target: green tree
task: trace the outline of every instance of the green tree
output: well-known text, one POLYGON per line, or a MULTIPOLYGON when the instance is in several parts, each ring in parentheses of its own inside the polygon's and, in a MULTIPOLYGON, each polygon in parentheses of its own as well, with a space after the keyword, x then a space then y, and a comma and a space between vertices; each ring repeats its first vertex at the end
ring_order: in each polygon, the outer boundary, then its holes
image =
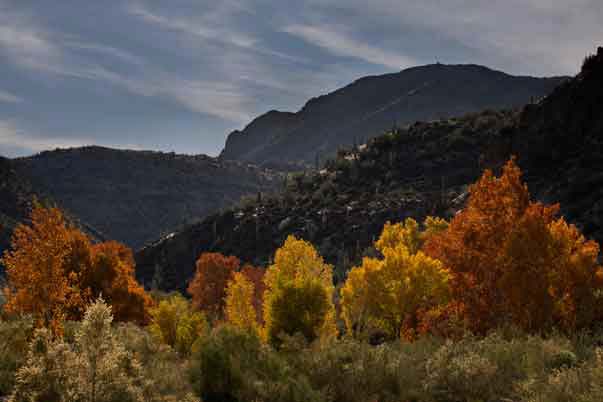
POLYGON ((265 332, 267 339, 272 340, 282 331, 290 335, 299 332, 313 339, 316 335, 322 338, 328 338, 338 335, 335 323, 335 309, 332 299, 334 291, 332 275, 332 266, 325 263, 322 258, 311 244, 305 241, 289 236, 282 247, 276 251, 274 262, 267 270, 265 276, 266 290, 264 296, 264 310, 265 332), (285 309, 283 295, 285 293, 295 296, 299 303, 286 306, 288 313, 284 314, 285 309), (324 308, 311 308, 307 305, 302 295, 307 292, 308 297, 314 298, 309 304, 313 306, 323 304, 315 300, 322 300, 323 294, 326 299, 324 308), (295 322, 288 323, 281 320, 295 317, 295 322), (311 329, 305 327, 309 322, 318 327, 311 329), (297 309, 297 316, 291 309, 297 309), (319 316, 307 316, 317 314, 319 316))

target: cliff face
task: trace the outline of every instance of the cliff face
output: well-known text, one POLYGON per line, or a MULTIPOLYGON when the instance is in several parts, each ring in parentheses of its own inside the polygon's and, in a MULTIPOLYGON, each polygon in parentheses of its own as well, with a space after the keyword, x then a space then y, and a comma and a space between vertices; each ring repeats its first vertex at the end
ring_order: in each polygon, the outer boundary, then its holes
POLYGON ((377 136, 396 125, 401 126, 420 120, 426 121, 460 115, 487 109, 509 108, 523 105, 550 93, 565 78, 545 78, 517 77, 476 65, 445 65, 438 64, 408 69, 398 73, 363 78, 332 93, 312 99, 297 114, 272 111, 257 118, 241 131, 232 132, 227 139, 225 148, 221 155, 222 159, 232 159, 288 168, 304 165, 312 165, 333 156, 337 149, 366 141, 371 136, 377 136))
POLYGON ((516 155, 534 198, 550 203, 559 202, 567 219, 581 228, 587 237, 603 242, 603 69, 603 48, 588 60, 579 75, 561 85, 545 98, 519 109, 505 112, 486 111, 457 118, 416 124, 372 139, 365 145, 339 153, 322 171, 290 178, 285 189, 278 196, 235 206, 231 210, 209 216, 199 223, 141 250, 137 255, 138 275, 145 282, 158 272, 166 289, 184 288, 193 271, 194 261, 202 251, 218 251, 258 264, 266 264, 288 234, 294 234, 313 242, 327 261, 336 265, 336 274, 341 278, 346 270, 363 255, 371 252, 371 243, 379 234, 386 220, 398 221, 408 216, 421 219, 427 214, 450 216, 463 205, 468 184, 476 180, 485 167, 497 169, 512 155, 516 155))
POLYGON ((135 248, 143 246, 146 242, 176 230, 180 227, 239 200, 240 196, 270 190, 276 184, 278 176, 269 171, 238 162, 225 162, 205 156, 191 156, 142 151, 127 151, 96 147, 86 147, 73 149, 44 152, 35 156, 12 161, 20 176, 28 178, 36 192, 52 199, 61 207, 97 232, 99 236, 121 241, 135 248))

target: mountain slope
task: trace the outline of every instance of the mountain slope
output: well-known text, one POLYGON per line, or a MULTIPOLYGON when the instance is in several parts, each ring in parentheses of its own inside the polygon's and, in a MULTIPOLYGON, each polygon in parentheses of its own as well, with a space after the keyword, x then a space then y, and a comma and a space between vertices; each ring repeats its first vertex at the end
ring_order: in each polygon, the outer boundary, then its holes
POLYGON ((26 218, 31 205, 33 193, 30 183, 16 171, 13 162, 7 158, 0 157, 0 256, 9 245, 10 240, 13 230, 17 223, 26 218))
POLYGON ((142 151, 126 151, 97 147, 85 147, 44 152, 31 157, 17 159, 13 162, 20 175, 28 178, 36 192, 48 196, 64 209, 100 232, 103 237, 119 240, 135 248, 141 247, 146 242, 168 233, 189 222, 237 201, 244 194, 255 194, 260 190, 267 191, 277 183, 277 176, 268 171, 241 163, 220 161, 206 156, 191 156, 142 151))
POLYGON ((288 191, 276 197, 237 206, 229 211, 209 216, 199 223, 141 250, 137 255, 137 272, 141 280, 148 281, 159 271, 166 289, 183 288, 192 274, 195 258, 203 251, 217 251, 238 256, 244 260, 265 265, 288 234, 294 234, 312 241, 327 261, 336 265, 336 274, 340 278, 363 254, 372 252, 370 246, 387 220, 398 221, 408 216, 421 219, 427 214, 450 216, 463 205, 468 184, 476 180, 486 166, 497 170, 511 155, 516 154, 534 197, 549 202, 561 202, 563 213, 590 237, 603 242, 603 222, 599 211, 603 211, 603 132, 603 48, 596 57, 590 59, 582 73, 562 85, 540 102, 517 110, 497 112, 489 111, 428 123, 419 123, 373 139, 368 144, 337 155, 320 173, 301 175, 289 180, 288 191))
POLYGON ((328 156, 333 156, 338 148, 358 143, 391 129, 395 125, 403 125, 420 120, 426 121, 469 113, 491 108, 496 109, 520 106, 546 95, 566 78, 547 78, 517 77, 476 65, 449 65, 435 64, 404 70, 398 73, 362 78, 347 86, 329 94, 312 99, 297 113, 271 111, 257 118, 241 131, 235 131, 228 136, 225 148, 221 155, 223 159, 243 160, 270 166, 303 165, 314 164, 317 158, 324 160, 328 156))

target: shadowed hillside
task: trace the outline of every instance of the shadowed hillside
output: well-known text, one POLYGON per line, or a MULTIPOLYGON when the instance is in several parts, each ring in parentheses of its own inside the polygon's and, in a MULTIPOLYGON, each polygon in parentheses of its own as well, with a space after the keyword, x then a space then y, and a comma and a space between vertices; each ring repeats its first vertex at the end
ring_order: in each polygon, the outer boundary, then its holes
POLYGON ((290 177, 285 190, 280 196, 241 204, 226 212, 213 215, 185 230, 140 251, 137 255, 139 277, 147 282, 157 272, 161 273, 166 288, 183 288, 193 269, 195 259, 201 252, 209 250, 232 254, 256 264, 266 264, 274 251, 288 234, 292 233, 312 241, 328 262, 336 264, 338 277, 364 254, 371 252, 370 246, 386 220, 397 221, 408 216, 420 218, 427 214, 450 215, 463 205, 467 184, 473 182, 485 167, 497 168, 513 154, 517 155, 533 194, 539 199, 549 202, 562 202, 562 213, 583 229, 587 236, 603 241, 599 213, 603 198, 599 190, 603 175, 600 144, 603 115, 596 112, 603 108, 603 49, 590 58, 581 74, 558 88, 547 98, 516 111, 489 111, 428 123, 418 123, 371 140, 367 144, 338 154, 321 172, 290 177))
POLYGON ((79 148, 44 152, 31 157, 13 160, 22 177, 28 177, 36 192, 50 197, 66 210, 97 230, 106 237, 124 242, 132 247, 141 247, 145 242, 166 234, 189 222, 237 201, 242 195, 270 189, 278 181, 273 173, 243 163, 219 161, 207 156, 191 156, 142 151, 126 151, 95 147, 79 148))

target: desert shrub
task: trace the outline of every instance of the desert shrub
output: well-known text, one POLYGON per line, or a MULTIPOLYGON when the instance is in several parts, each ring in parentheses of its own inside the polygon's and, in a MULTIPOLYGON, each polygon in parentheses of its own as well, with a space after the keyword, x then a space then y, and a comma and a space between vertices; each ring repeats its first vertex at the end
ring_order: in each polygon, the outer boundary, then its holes
POLYGON ((16 320, 0 321, 0 397, 10 394, 14 384, 16 371, 25 361, 27 355, 29 340, 33 331, 33 321, 29 317, 16 320))
POLYGON ((111 308, 100 299, 86 310, 84 319, 75 334, 74 344, 67 344, 63 338, 55 338, 47 329, 41 329, 36 332, 32 341, 26 363, 17 372, 15 388, 9 400, 13 402, 25 401, 62 402, 120 402, 153 400, 162 401, 176 400, 170 395, 157 395, 156 400, 144 397, 149 385, 144 376, 144 370, 140 363, 118 338, 111 326, 112 320, 111 308))
POLYGON ((427 362, 427 376, 424 383, 426 391, 430 393, 436 401, 447 402, 486 400, 500 400, 504 398, 511 398, 515 396, 515 384, 531 377, 537 377, 543 374, 542 349, 541 341, 537 338, 530 338, 506 340, 497 334, 493 334, 481 339, 468 336, 458 341, 448 341, 439 348, 427 362))
POLYGON ((254 333, 228 325, 224 325, 215 329, 212 334, 201 342, 199 348, 193 353, 190 371, 190 379, 196 394, 206 401, 251 401, 274 402, 321 401, 319 394, 312 389, 307 379, 291 368, 282 357, 269 347, 261 342, 260 338, 254 333))
POLYGON ((172 348, 158 341, 156 337, 143 328, 130 323, 122 324, 115 330, 117 338, 121 341, 128 352, 141 364, 144 381, 144 389, 145 401, 150 402, 192 401, 193 392, 187 376, 188 362, 172 348))
POLYGON ((377 347, 348 339, 340 341, 332 341, 327 344, 316 343, 301 352, 288 355, 295 361, 294 366, 298 372, 304 373, 307 377, 312 388, 320 392, 326 400, 337 402, 390 401, 411 400, 412 396, 421 394, 421 377, 425 374, 422 369, 423 365, 406 365, 410 360, 405 360, 395 344, 382 345, 377 347), (402 378, 414 380, 402 384, 402 378))

